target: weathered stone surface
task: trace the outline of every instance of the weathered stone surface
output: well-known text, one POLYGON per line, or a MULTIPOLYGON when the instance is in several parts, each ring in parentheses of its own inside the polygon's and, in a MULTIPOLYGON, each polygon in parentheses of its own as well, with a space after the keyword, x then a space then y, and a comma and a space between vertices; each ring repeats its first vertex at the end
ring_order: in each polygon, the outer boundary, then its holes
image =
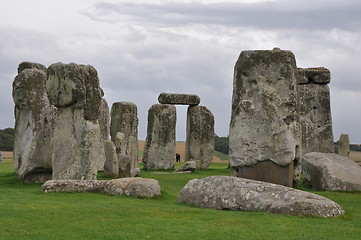
POLYGON ((42 187, 42 191, 47 192, 103 192, 107 194, 114 195, 123 195, 141 197, 152 197, 156 196, 161 195, 161 189, 158 181, 153 179, 139 178, 120 178, 122 179, 104 180, 50 180, 44 183, 42 187))
POLYGON ((336 203, 326 198, 317 195, 275 184, 240 178, 224 176, 212 176, 201 179, 194 179, 188 182, 178 195, 178 202, 182 202, 194 205, 200 207, 212 208, 220 210, 253 211, 259 211, 280 214, 286 214, 300 216, 314 216, 331 217, 344 214, 344 210, 336 203))
POLYGON ((143 154, 144 160, 144 169, 170 169, 174 168, 174 164, 175 148, 176 144, 175 139, 176 113, 176 109, 175 106, 166 104, 155 104, 149 109, 148 114, 148 121, 147 136, 143 154))
POLYGON ((18 74, 22 72, 23 70, 28 69, 32 69, 34 68, 45 72, 46 74, 47 68, 45 66, 39 63, 27 62, 21 62, 18 67, 18 74))
POLYGON ((342 156, 349 156, 350 150, 350 146, 349 135, 347 134, 341 134, 338 144, 337 149, 337 153, 342 156))
POLYGON ((195 171, 195 170, 197 166, 195 161, 189 161, 187 162, 186 162, 182 165, 176 169, 175 168, 174 172, 178 172, 191 171, 191 172, 195 171))
POLYGON ((195 161, 197 165, 197 169, 207 169, 211 162, 213 158, 214 154, 214 117, 210 110, 203 106, 188 106, 187 117, 186 137, 185 150, 185 161, 195 161))
POLYGON ((126 178, 131 176, 131 163, 130 159, 128 155, 121 154, 117 154, 119 170, 119 177, 122 178, 126 178))
POLYGON ((321 67, 317 67, 319 68, 299 68, 298 70, 299 76, 298 83, 301 84, 307 84, 311 83, 316 84, 326 84, 330 83, 330 72, 328 69, 321 67))
POLYGON ((334 149, 331 112, 330 103, 330 94, 328 85, 312 84, 304 84, 298 86, 299 91, 300 109, 299 115, 302 134, 302 153, 305 154, 311 152, 318 152, 333 153, 334 149))
POLYGON ((15 138, 13 154, 14 160, 14 170, 18 175, 20 180, 26 182, 44 182, 51 179, 52 171, 50 140, 53 134, 53 122, 56 110, 49 102, 45 88, 46 74, 46 67, 40 64, 34 63, 24 62, 20 64, 18 69, 19 73, 15 78, 13 85, 13 98, 15 105, 15 138))
POLYGON ((342 191, 361 191, 361 167, 356 163, 352 160, 350 158, 331 153, 318 153, 314 152, 312 153, 308 153, 303 156, 302 168, 304 177, 308 182, 310 182, 314 189, 319 190, 342 191))
POLYGON ((197 105, 200 103, 200 99, 197 95, 185 94, 167 93, 161 93, 158 98, 159 103, 164 104, 170 104, 189 105, 197 105))
POLYGON ((103 192, 105 187, 108 182, 107 180, 50 180, 45 182, 42 186, 42 191, 45 192, 103 192))
POLYGON ((112 195, 125 195, 141 197, 152 197, 156 196, 161 195, 161 189, 158 181, 153 179, 141 178, 122 178, 120 179, 114 179, 109 181, 104 190, 105 193, 112 195))
POLYGON ((141 172, 140 168, 134 168, 132 169, 131 170, 131 174, 130 172, 131 177, 140 177, 141 173, 141 172))
POLYGON ((56 63, 49 66, 47 74, 46 88, 50 102, 59 109, 54 120, 54 128, 53 137, 51 140, 53 170, 52 179, 77 179, 81 180, 85 179, 90 180, 96 179, 97 172, 99 167, 99 159, 105 159, 103 142, 101 138, 101 134, 99 122, 102 91, 99 85, 99 81, 96 70, 92 66, 78 65, 73 63, 69 64, 56 63))
POLYGON ((102 141, 105 141, 109 139, 110 133, 110 117, 109 108, 106 99, 102 98, 100 108, 100 113, 99 122, 101 133, 101 137, 102 141))
MULTIPOLYGON (((258 162, 271 161, 280 166, 289 166, 292 162, 300 160, 300 129, 298 116, 297 81, 298 76, 295 58, 292 52, 275 49, 271 51, 242 51, 235 66, 233 87, 232 112, 229 134, 230 156, 229 162, 232 168, 255 166, 258 162)), ((289 183, 289 174, 283 177, 289 183)), ((272 178, 267 181, 276 183, 272 178)))
POLYGON ((116 134, 119 132, 124 134, 124 139, 122 140, 125 147, 125 150, 122 151, 121 154, 128 155, 130 159, 131 163, 131 169, 138 167, 138 126, 137 107, 134 103, 126 102, 117 102, 112 104, 111 115, 110 133, 112 141, 115 142, 116 140, 116 134))
POLYGON ((119 176, 119 168, 116 150, 116 148, 114 144, 111 140, 106 140, 104 144, 105 154, 104 172, 105 176, 113 178, 118 178, 119 176))

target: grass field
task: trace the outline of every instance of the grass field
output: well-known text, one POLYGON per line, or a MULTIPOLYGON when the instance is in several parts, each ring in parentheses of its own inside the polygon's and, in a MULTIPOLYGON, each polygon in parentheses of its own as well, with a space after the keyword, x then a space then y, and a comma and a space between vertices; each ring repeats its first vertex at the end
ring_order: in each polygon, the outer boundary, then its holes
MULTIPOLYGON (((346 211, 346 215, 338 218, 326 219, 314 217, 297 217, 264 213, 224 211, 209 209, 202 209, 176 202, 177 194, 190 179, 201 178, 212 175, 229 175, 228 162, 213 162, 208 170, 198 170, 191 174, 158 175, 148 171, 142 171, 142 177, 157 179, 160 183, 163 195, 154 199, 110 196, 99 193, 44 193, 40 190, 41 184, 28 184, 20 183, 13 172, 11 159, 6 159, 0 166, 0 240, 23 239, 168 239, 276 239, 318 239, 360 239, 361 233, 361 193, 329 192, 315 192, 338 202, 346 211)), ((105 179, 102 174, 100 178, 105 179)))

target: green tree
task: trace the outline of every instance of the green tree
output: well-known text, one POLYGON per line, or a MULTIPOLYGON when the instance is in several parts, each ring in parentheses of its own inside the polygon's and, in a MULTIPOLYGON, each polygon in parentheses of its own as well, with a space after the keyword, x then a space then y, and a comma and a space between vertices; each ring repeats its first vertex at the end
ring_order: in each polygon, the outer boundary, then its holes
POLYGON ((4 129, 1 129, 0 132, 0 150, 5 151, 12 151, 13 149, 14 142, 15 130, 12 128, 8 128, 4 129))
POLYGON ((227 137, 220 137, 215 134, 215 149, 216 151, 221 152, 225 154, 228 154, 229 152, 229 139, 228 135, 227 137))

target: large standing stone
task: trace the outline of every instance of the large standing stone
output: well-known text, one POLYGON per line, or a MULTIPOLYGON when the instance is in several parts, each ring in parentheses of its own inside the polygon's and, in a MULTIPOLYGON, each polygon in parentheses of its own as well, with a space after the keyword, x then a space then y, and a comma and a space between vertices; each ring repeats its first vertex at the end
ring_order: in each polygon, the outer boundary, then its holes
POLYGON ((212 113, 206 107, 202 106, 189 106, 187 113, 187 122, 185 152, 185 161, 195 161, 198 169, 207 169, 211 162, 213 158, 214 154, 214 117, 212 113))
POLYGON ((146 143, 145 144, 143 158, 144 156, 144 169, 170 169, 174 168, 174 164, 175 148, 176 144, 175 139, 176 115, 176 110, 175 106, 166 104, 155 104, 148 110, 148 123, 146 143))
POLYGON ((128 156, 131 162, 131 169, 138 167, 138 126, 137 107, 134 103, 126 102, 117 102, 113 103, 111 111, 111 119, 110 130, 111 140, 115 143, 117 133, 119 132, 124 134, 123 144, 125 145, 125 151, 120 153, 128 156))
POLYGON ((326 84, 330 82, 330 70, 323 68, 311 68, 303 69, 299 68, 298 71, 300 77, 298 89, 299 91, 300 111, 299 115, 302 134, 302 153, 305 154, 311 152, 319 152, 330 153, 334 152, 334 148, 330 102, 330 95, 329 88, 326 84))
POLYGON ((326 198, 310 193, 279 185, 241 178, 225 176, 212 176, 201 179, 194 179, 188 182, 178 195, 178 202, 182 202, 194 205, 200 207, 212 208, 220 210, 251 211, 257 211, 300 216, 311 216, 332 217, 344 214, 344 210, 336 203, 326 198))
POLYGON ((350 146, 349 135, 347 134, 341 134, 338 144, 337 149, 337 153, 342 156, 349 156, 350 150, 350 146))
POLYGON ((109 108, 106 99, 102 98, 101 102, 100 111, 99 123, 101 132, 101 137, 102 141, 105 141, 109 139, 110 133, 110 117, 109 108))
POLYGON ((197 95, 185 94, 166 93, 161 93, 158 98, 159 103, 164 104, 171 104, 190 105, 197 105, 200 103, 200 99, 197 95))
POLYGON ((303 155, 302 169, 305 180, 311 183, 312 187, 317 190, 345 191, 361 191, 361 167, 351 159, 347 157, 336 154, 330 153, 320 153, 314 152, 303 155))
POLYGON ((99 123, 101 100, 102 102, 102 91, 100 87, 97 72, 94 67, 88 65, 84 65, 56 63, 49 66, 47 73, 46 87, 49 99, 51 104, 58 108, 58 111, 54 121, 54 134, 51 141, 53 173, 52 179, 96 179, 97 172, 99 165, 99 158, 105 159, 101 134, 99 123))
POLYGON ((248 178, 292 186, 294 175, 294 162, 298 163, 300 156, 300 130, 298 116, 297 79, 298 75, 295 58, 292 52, 275 49, 271 51, 242 51, 235 66, 233 87, 232 112, 229 134, 230 156, 229 161, 235 176, 248 178), (264 171, 270 174, 263 175, 264 171))
POLYGON ((51 179, 52 169, 50 141, 53 133, 53 121, 56 110, 49 102, 45 87, 46 75, 46 67, 40 64, 35 63, 23 62, 18 66, 18 73, 13 83, 13 97, 15 105, 15 138, 13 156, 14 154, 14 171, 18 174, 21 181, 28 182, 44 182, 49 179, 51 179))

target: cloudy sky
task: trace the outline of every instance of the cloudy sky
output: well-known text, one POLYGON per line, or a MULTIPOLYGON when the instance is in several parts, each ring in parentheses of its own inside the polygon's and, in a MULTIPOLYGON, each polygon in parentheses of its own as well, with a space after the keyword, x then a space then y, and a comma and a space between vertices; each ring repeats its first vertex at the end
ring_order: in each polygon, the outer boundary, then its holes
MULTIPOLYGON (((0 129, 14 126, 13 105, 11 94, 12 82, 16 74, 18 64, 23 61, 39 62, 47 66, 56 62, 87 64, 93 65, 98 71, 102 88, 109 105, 118 101, 129 101, 137 104, 139 117, 139 139, 146 138, 147 111, 151 105, 157 103, 158 95, 162 92, 189 93, 200 95, 201 104, 209 108, 215 115, 217 135, 224 136, 228 135, 231 107, 233 68, 241 50, 279 48, 292 51, 295 55, 298 67, 316 67, 323 66, 331 70, 331 100, 335 141, 343 133, 349 133, 352 143, 361 143, 361 78, 361 1, 357 0, 250 0, 232 1, 200 0, 182 1, 160 0, 149 1, 133 0, 120 1, 110 0, 103 1, 97 0, 12 0, 1 4, 0 13, 0 129)), ((177 140, 185 140, 186 106, 177 107, 177 140)))

